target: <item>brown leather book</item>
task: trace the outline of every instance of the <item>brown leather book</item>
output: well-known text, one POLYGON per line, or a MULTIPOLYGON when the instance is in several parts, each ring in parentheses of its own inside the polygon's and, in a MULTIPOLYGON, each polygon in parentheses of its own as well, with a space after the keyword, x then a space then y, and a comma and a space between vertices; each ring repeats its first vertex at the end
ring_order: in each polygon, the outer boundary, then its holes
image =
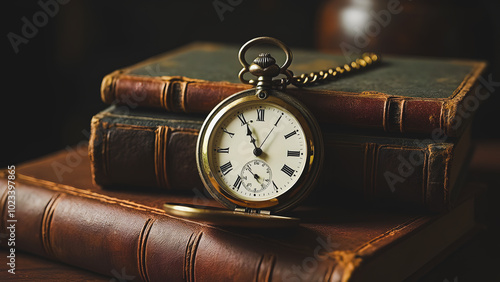
MULTIPOLYGON (((340 133, 335 130, 324 127, 325 161, 319 185, 313 196, 322 199, 357 202, 365 200, 386 205, 404 205, 436 211, 450 208, 456 200, 462 182, 458 181, 466 168, 471 150, 469 130, 459 138, 441 138, 437 140, 370 135, 366 134, 340 133)), ((89 152, 94 182, 106 188, 129 186, 135 186, 137 191, 147 186, 170 190, 195 190, 203 194, 203 188, 196 166, 195 154, 196 140, 204 117, 140 109, 131 109, 113 106, 92 118, 89 152)))
MULTIPOLYGON (((465 122, 490 93, 480 92, 491 87, 487 79, 480 77, 486 66, 484 62, 465 60, 383 56, 383 62, 375 67, 331 82, 303 88, 289 87, 287 92, 299 99, 314 113, 320 122, 329 123, 350 128, 374 129, 383 132, 416 133, 432 134, 437 128, 449 136, 459 136, 465 128, 465 122)), ((237 75, 241 67, 237 58, 239 46, 209 43, 194 43, 162 55, 157 56, 135 65, 114 71, 103 79, 101 89, 102 100, 109 104, 125 104, 131 107, 142 106, 161 108, 171 112, 207 113, 223 99, 234 93, 251 87, 239 82, 237 75)), ((296 75, 343 65, 349 61, 343 56, 294 49, 294 60, 290 68, 296 75)), ((279 62, 284 61, 280 50, 271 52, 279 62)), ((261 50, 256 48, 255 55, 261 50)))
MULTIPOLYGON (((109 282, 110 278, 107 276, 100 275, 93 272, 86 271, 79 268, 56 262, 49 260, 20 251, 21 252, 16 252, 16 270, 14 274, 8 274, 3 267, 0 273, 0 280, 4 282, 9 281, 74 281, 97 282, 109 282)), ((131 276, 127 276, 119 272, 122 270, 117 270, 114 274, 115 281, 131 281, 131 279, 123 279, 126 278, 131 278, 131 276)), ((10 251, 7 249, 0 249, 0 257, 3 259, 10 255, 10 251)))
POLYGON ((89 161, 84 155, 86 147, 60 151, 52 155, 4 170, 0 181, 1 209, 1 234, 15 233, 15 246, 7 246, 7 240, 2 240, 2 246, 10 252, 24 251, 110 276, 118 273, 146 281, 400 281, 415 273, 425 265, 433 264, 475 231, 474 197, 465 198, 455 209, 438 215, 364 209, 341 209, 333 207, 302 206, 292 214, 302 219, 300 226, 286 229, 253 229, 223 228, 181 219, 166 214, 161 207, 166 201, 212 206, 218 205, 212 200, 193 196, 101 190, 92 184, 89 161), (9 202, 13 194, 16 204, 9 202))

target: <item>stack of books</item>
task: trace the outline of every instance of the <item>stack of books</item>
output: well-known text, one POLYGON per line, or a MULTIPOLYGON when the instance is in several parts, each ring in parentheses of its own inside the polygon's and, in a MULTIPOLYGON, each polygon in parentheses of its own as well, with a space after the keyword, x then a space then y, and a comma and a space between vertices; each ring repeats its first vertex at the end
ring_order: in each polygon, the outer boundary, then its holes
MULTIPOLYGON (((398 281, 419 276, 473 234, 476 227, 474 209, 476 188, 464 180, 471 152, 471 119, 485 96, 480 77, 486 66, 482 61, 397 57, 384 57, 380 66, 332 82, 305 88, 288 87, 287 92, 303 102, 315 115, 321 125, 325 143, 325 161, 320 182, 308 201, 290 213, 303 220, 298 228, 271 230, 224 228, 178 218, 165 213, 161 207, 167 202, 219 206, 204 189, 196 169, 195 150, 197 137, 205 115, 218 103, 233 93, 250 88, 238 82, 237 46, 208 43, 196 43, 112 73, 103 78, 101 97, 110 107, 92 117, 87 157, 82 157, 87 147, 76 147, 16 167, 16 216, 24 220, 18 224, 16 238, 19 249, 106 275, 149 281, 398 281)), ((290 68, 296 72, 308 72, 343 64, 344 56, 297 50, 290 68)), ((2 181, 2 233, 7 233, 9 171, 5 170, 2 181)))

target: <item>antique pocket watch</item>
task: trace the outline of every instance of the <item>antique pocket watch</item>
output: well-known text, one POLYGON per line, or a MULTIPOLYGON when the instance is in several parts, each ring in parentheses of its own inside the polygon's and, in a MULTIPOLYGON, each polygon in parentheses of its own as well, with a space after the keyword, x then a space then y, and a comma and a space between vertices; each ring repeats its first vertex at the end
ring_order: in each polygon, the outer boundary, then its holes
POLYGON ((219 103, 210 113, 203 124, 199 134, 196 151, 197 167, 203 183, 210 195, 228 209, 208 209, 185 205, 165 204, 164 209, 169 213, 177 216, 206 222, 216 225, 225 225, 255 227, 274 227, 296 225, 299 219, 275 215, 275 213, 289 210, 297 206, 313 189, 321 170, 323 159, 323 142, 320 127, 311 112, 301 102, 281 91, 294 80, 293 73, 288 69, 293 58, 291 50, 279 40, 268 37, 259 37, 249 41, 242 46, 238 55, 240 63, 243 67, 239 74, 241 83, 252 84, 254 88, 236 93, 219 103), (275 45, 285 53, 286 59, 281 67, 277 65, 275 60, 269 53, 261 53, 250 65, 245 58, 245 54, 252 46, 263 43, 275 45), (248 72, 257 78, 247 81, 243 76, 248 72), (282 78, 274 78, 281 74, 282 78))

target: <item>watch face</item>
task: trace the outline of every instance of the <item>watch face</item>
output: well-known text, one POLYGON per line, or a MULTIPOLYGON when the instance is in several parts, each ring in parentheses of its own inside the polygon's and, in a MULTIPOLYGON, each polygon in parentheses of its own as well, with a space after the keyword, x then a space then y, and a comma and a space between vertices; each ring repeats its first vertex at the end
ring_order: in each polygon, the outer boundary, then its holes
POLYGON ((210 167, 216 178, 228 192, 244 200, 262 201, 271 199, 281 195, 294 186, 304 170, 307 159, 307 150, 304 130, 296 118, 287 110, 276 105, 264 102, 235 107, 222 116, 215 126, 208 145, 209 152, 208 156, 210 167))
POLYGON ((207 189, 215 199, 230 208, 242 207, 278 211, 288 209, 302 200, 313 187, 321 166, 322 139, 319 127, 307 110, 297 101, 278 91, 271 91, 267 98, 261 99, 255 95, 255 90, 247 90, 236 94, 223 101, 210 113, 201 129, 197 147, 197 161, 200 175, 207 189))

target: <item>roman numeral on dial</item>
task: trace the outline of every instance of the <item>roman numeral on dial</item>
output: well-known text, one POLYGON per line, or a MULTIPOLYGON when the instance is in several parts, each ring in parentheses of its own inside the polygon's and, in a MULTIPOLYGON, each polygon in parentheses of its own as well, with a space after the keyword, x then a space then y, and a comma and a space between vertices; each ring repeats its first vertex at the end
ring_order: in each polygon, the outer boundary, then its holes
POLYGON ((230 132, 225 128, 223 128, 225 127, 221 128, 223 132, 228 134, 231 138, 234 136, 234 133, 230 132))
POLYGON ((216 151, 218 153, 229 153, 229 147, 225 148, 217 148, 216 151))
POLYGON ((283 112, 279 117, 275 124, 273 125, 276 126, 277 126, 279 122, 280 121, 282 116, 283 116, 283 112))
POLYGON ((265 113, 264 109, 257 109, 257 121, 264 121, 264 113, 265 113))
POLYGON ((243 114, 244 113, 240 113, 239 115, 238 113, 238 118, 239 118, 241 122, 241 126, 245 125, 246 124, 247 124, 246 120, 243 114))
POLYGON ((242 183, 242 180, 240 176, 238 175, 236 180, 234 184, 233 185, 234 188, 238 191, 242 183))
POLYGON ((272 181, 272 183, 276 192, 280 191, 279 190, 278 186, 276 185, 274 181, 272 181))
POLYGON ((287 156, 290 157, 299 157, 300 155, 300 151, 292 151, 288 150, 287 152, 287 156))
POLYGON ((290 177, 294 174, 295 170, 294 170, 285 164, 281 169, 281 171, 288 175, 290 177))
POLYGON ((295 131, 293 131, 289 133, 284 136, 285 138, 286 139, 287 139, 295 135, 296 134, 298 133, 295 131))
POLYGON ((223 175, 225 175, 231 171, 232 171, 232 165, 230 161, 226 163, 221 166, 220 165, 220 170, 223 175))

